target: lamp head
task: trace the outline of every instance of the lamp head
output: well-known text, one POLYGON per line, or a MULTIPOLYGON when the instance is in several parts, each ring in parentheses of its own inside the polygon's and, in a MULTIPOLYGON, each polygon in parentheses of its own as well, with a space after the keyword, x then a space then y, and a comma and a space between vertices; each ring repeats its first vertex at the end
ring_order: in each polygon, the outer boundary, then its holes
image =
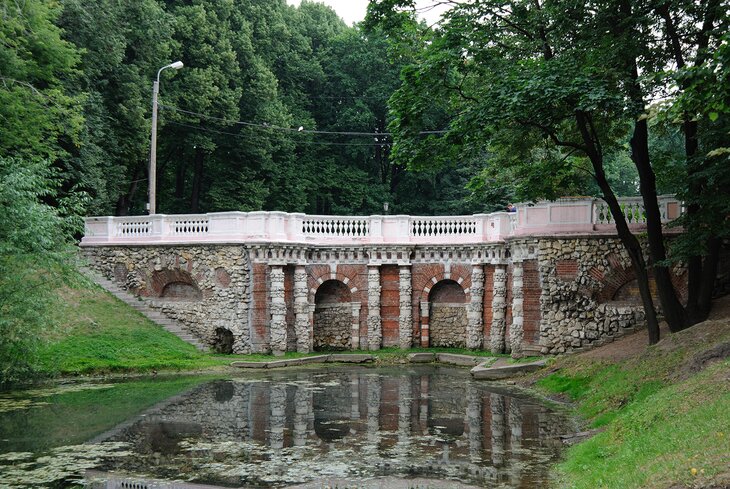
POLYGON ((177 70, 181 69, 184 65, 182 61, 177 61, 169 65, 169 67, 177 70))

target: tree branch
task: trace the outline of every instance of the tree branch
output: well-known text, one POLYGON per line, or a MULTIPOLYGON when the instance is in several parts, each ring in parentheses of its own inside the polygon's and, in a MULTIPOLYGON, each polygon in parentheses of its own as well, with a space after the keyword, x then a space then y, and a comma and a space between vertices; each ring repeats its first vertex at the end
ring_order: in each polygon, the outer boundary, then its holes
POLYGON ((586 146, 576 143, 559 139, 553 128, 539 123, 538 122, 519 119, 518 122, 523 125, 530 126, 539 129, 548 137, 553 141, 556 146, 567 147, 587 153, 588 149, 586 146))

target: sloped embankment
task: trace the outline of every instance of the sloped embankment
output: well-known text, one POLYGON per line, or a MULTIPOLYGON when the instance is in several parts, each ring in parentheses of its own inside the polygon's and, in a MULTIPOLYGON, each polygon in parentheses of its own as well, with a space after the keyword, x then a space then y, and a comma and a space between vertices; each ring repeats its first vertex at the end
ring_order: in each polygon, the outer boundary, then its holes
POLYGON ((575 488, 724 488, 730 486, 730 298, 725 296, 718 304, 709 320, 677 334, 663 332, 663 339, 656 345, 648 347, 645 335, 641 333, 584 354, 560 359, 549 369, 530 380, 554 395, 564 396, 575 402, 578 411, 599 434, 568 449, 565 461, 556 468, 556 486, 575 488))

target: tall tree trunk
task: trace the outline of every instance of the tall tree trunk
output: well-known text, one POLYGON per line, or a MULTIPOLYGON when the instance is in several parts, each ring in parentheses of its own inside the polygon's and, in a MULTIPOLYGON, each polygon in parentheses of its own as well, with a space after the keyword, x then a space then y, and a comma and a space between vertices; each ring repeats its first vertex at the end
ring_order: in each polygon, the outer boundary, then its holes
POLYGON ((650 263, 653 269, 658 294, 664 316, 672 332, 680 331, 686 327, 684 309, 675 292, 671 277, 671 271, 666 265, 662 264, 667 258, 658 199, 655 174, 651 166, 648 147, 648 127, 646 118, 635 121, 634 130, 630 143, 632 150, 631 157, 638 171, 640 179, 640 189, 646 215, 647 237, 649 247, 650 263))
POLYGON ((142 174, 142 166, 137 166, 134 170, 127 192, 119 196, 117 200, 115 212, 115 216, 124 216, 129 215, 131 206, 133 200, 139 185, 140 178, 142 174))
POLYGON ((185 181, 187 166, 187 159, 181 157, 177 159, 178 163, 176 171, 175 190, 174 197, 178 199, 183 199, 185 192, 185 181))
POLYGON ((602 150, 589 115, 582 111, 576 111, 576 122, 583 139, 585 147, 584 149, 590 160, 594 170, 594 177, 614 218, 619 239, 628 253, 635 271, 641 299, 644 307, 647 323, 647 327, 650 345, 658 342, 660 338, 659 326, 655 308, 649 285, 649 277, 641 246, 637 238, 631 233, 620 205, 605 175, 602 150))
POLYGON ((191 202, 190 209, 193 214, 199 212, 200 195, 202 186, 204 155, 204 151, 201 147, 196 149, 194 164, 194 169, 192 185, 191 202))
MULTIPOLYGON (((707 319, 711 306, 711 300, 719 258, 720 242, 717 238, 709 242, 704 260, 699 253, 687 259, 687 283, 688 291, 684 317, 686 327, 707 319)), ((683 125, 686 164, 691 194, 698 195, 705 190, 705 182, 696 176, 701 169, 696 163, 696 155, 699 147, 698 132, 698 122, 692 118, 691 114, 685 114, 683 125)), ((720 4, 719 0, 708 0, 705 5, 703 24, 697 34, 694 66, 700 66, 708 56, 707 50, 711 33, 719 12, 720 4)), ((671 51, 678 69, 684 68, 686 64, 681 40, 674 21, 669 2, 656 6, 657 11, 664 21, 671 51)), ((689 204, 686 210, 689 221, 702 210, 698 204, 689 204)), ((686 90, 687 86, 682 84, 681 89, 686 90)))
MULTIPOLYGON (((625 65, 628 77, 627 82, 627 91, 629 99, 634 108, 634 131, 630 141, 631 149, 631 157, 639 174, 640 188, 646 216, 647 237, 649 250, 650 261, 663 313, 671 331, 678 331, 686 327, 684 309, 675 292, 669 268, 662 263, 667 259, 656 185, 656 178, 650 160, 648 144, 648 123, 646 118, 638 116, 644 111, 645 104, 644 95, 639 79, 637 58, 632 49, 628 50, 625 65)), ((618 4, 619 21, 616 28, 619 35, 626 36, 628 32, 635 39, 639 39, 632 16, 632 3, 627 0, 621 0, 618 4)))

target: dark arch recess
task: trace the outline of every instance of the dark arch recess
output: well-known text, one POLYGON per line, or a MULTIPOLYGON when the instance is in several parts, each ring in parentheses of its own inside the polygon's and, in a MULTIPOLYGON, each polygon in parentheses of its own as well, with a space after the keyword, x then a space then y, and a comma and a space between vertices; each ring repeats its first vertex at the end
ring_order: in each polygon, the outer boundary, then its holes
POLYGON ((351 293, 349 288, 341 281, 332 279, 322 283, 315 294, 315 304, 326 304, 345 303, 351 301, 351 293))
POLYGON ((448 279, 437 282, 429 293, 429 302, 436 303, 466 303, 466 295, 460 284, 458 282, 448 279))
POLYGON ((196 282, 188 271, 177 269, 166 269, 153 272, 152 277, 152 289, 157 297, 174 300, 202 300, 202 293, 196 282))

